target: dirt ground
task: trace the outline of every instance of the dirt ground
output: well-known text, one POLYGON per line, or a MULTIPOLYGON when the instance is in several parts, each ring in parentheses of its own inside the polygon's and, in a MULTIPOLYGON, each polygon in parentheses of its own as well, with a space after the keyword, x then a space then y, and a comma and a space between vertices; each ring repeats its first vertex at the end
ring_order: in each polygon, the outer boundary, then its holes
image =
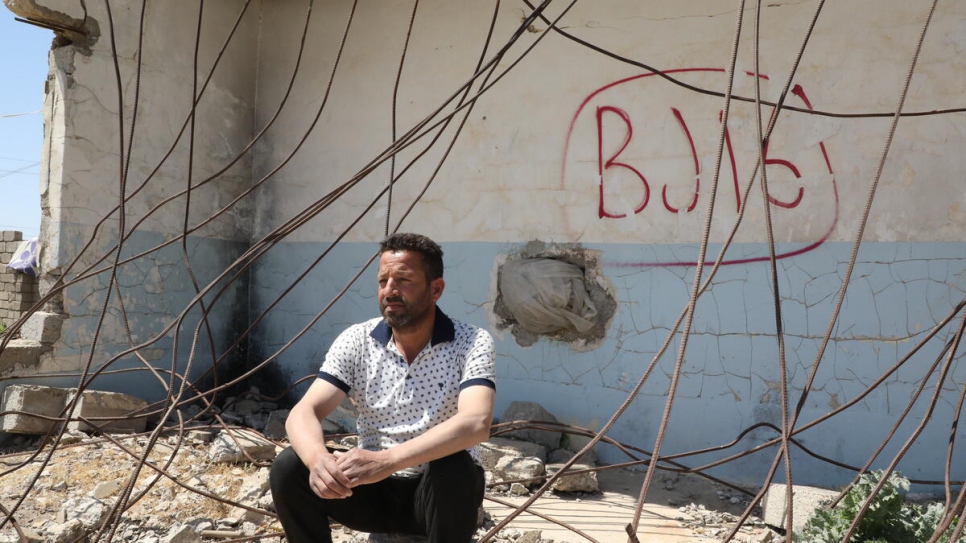
MULTIPOLYGON (((702 542, 721 540, 747 506, 748 500, 745 495, 697 476, 657 473, 643 508, 637 533, 639 541, 651 543, 702 542)), ((617 469, 597 472, 602 492, 591 494, 546 494, 529 509, 554 518, 582 531, 602 543, 626 543, 628 538, 625 528, 632 519, 645 474, 642 470, 617 469)), ((542 539, 574 543, 587 540, 579 534, 525 512, 509 526, 518 530, 540 530, 542 539)), ((761 523, 759 513, 739 531, 734 541, 761 542, 767 529, 761 523)), ((498 521, 511 512, 511 508, 497 503, 492 499, 506 501, 515 506, 522 504, 527 497, 511 498, 492 496, 483 505, 494 520, 498 521)))
MULTIPOLYGON (((267 467, 248 463, 212 463, 206 443, 185 442, 177 449, 171 437, 159 440, 147 459, 169 476, 145 466, 135 480, 131 499, 111 540, 116 541, 175 541, 171 531, 186 524, 207 541, 223 541, 261 535, 263 541, 281 542, 281 529, 274 517, 227 504, 217 498, 233 500, 254 509, 270 510, 270 494, 266 494, 267 467)), ((146 437, 117 437, 117 443, 98 438, 76 436, 63 443, 51 457, 48 447, 37 453, 36 444, 8 444, 0 453, 0 519, 13 510, 12 520, 34 541, 56 541, 56 528, 64 525, 63 505, 97 497, 109 509, 123 494, 148 443, 146 437)), ((641 541, 657 542, 708 541, 719 540, 748 503, 745 495, 698 477, 658 473, 643 509, 638 533, 641 541)), ((644 472, 625 469, 599 471, 600 493, 545 494, 530 509, 587 534, 600 543, 627 542, 625 527, 632 519, 644 472)), ((515 519, 500 536, 506 542, 523 533, 540 530, 540 540, 575 543, 588 540, 579 533, 527 512, 515 519)), ((509 514, 528 497, 489 492, 483 506, 488 514, 480 535, 509 514)), ((764 527, 753 522, 738 533, 739 541, 760 541, 764 527)), ((0 528, 0 543, 21 540, 10 521, 0 528)), ((358 534, 336 529, 337 542, 358 541, 358 534)))

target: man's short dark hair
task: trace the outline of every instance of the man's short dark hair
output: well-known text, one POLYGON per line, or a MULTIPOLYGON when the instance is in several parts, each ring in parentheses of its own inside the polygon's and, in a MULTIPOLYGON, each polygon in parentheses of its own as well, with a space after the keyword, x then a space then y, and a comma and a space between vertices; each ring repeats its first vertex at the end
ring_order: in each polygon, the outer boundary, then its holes
POLYGON ((428 281, 443 277, 443 252, 439 245, 428 237, 419 234, 409 233, 397 233, 389 236, 380 242, 380 255, 385 252, 409 251, 421 254, 425 273, 428 281))

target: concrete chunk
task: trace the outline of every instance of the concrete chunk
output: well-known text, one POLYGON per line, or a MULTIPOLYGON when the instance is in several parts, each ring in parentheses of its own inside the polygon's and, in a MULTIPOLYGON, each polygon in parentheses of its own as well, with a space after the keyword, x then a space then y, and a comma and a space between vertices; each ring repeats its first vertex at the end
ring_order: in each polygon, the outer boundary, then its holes
POLYGON ((534 457, 539 459, 544 462, 547 457, 547 449, 543 446, 539 444, 531 442, 499 437, 492 437, 487 441, 480 444, 479 449, 483 467, 488 470, 493 470, 500 459, 506 456, 521 457, 534 457))
POLYGON ((37 366, 41 355, 46 349, 40 342, 24 339, 15 339, 10 341, 4 349, 0 353, 0 376, 20 369, 37 366))
MULTIPOLYGON (((520 401, 513 401, 503 414, 502 422, 521 421, 529 421, 533 423, 548 422, 556 423, 558 419, 539 404, 534 402, 520 401)), ((506 434, 508 437, 537 443, 552 451, 559 448, 562 435, 559 431, 528 428, 528 429, 515 430, 506 434)))
MULTIPOLYGON (((545 472, 545 467, 543 462, 536 458, 530 457, 519 457, 507 456, 500 459, 496 466, 493 469, 493 474, 501 480, 506 481, 532 479, 542 476, 545 472)), ((530 487, 538 486, 543 483, 542 479, 521 484, 530 487)))
POLYGON ((87 530, 93 530, 101 525, 111 510, 104 502, 93 498, 83 497, 66 499, 58 513, 58 521, 64 523, 74 520, 79 520, 82 524, 83 528, 87 530))
MULTIPOLYGON (((553 485, 553 490, 560 492, 599 492, 600 488, 595 471, 586 471, 583 473, 568 475, 562 475, 553 485)), ((590 470, 594 467, 586 464, 575 463, 571 467, 569 471, 579 471, 590 470)), ((546 466, 548 474, 554 474, 562 468, 564 464, 550 464, 546 466)))
POLYGON ((54 342, 60 338, 64 317, 60 314, 41 312, 34 312, 28 319, 21 328, 20 333, 22 339, 49 344, 54 342))
POLYGON ((200 543, 202 539, 201 535, 195 532, 194 528, 192 526, 185 524, 179 524, 172 527, 166 535, 161 539, 162 543, 200 543))
POLYGON ((63 523, 56 523, 46 527, 45 530, 46 536, 45 541, 51 543, 66 543, 76 541, 83 539, 85 530, 82 522, 78 519, 73 519, 63 523))
POLYGON ((5 412, 18 411, 26 414, 10 413, 3 416, 0 425, 0 430, 10 433, 39 435, 46 434, 56 422, 28 415, 30 414, 41 415, 51 417, 56 417, 60 415, 71 389, 58 388, 35 385, 18 385, 9 385, 4 392, 1 411, 5 412))
MULTIPOLYGON (((68 429, 89 432, 94 431, 111 432, 143 432, 146 428, 147 416, 131 417, 146 408, 148 404, 145 400, 126 394, 111 392, 91 390, 85 390, 79 399, 72 413, 71 418, 83 418, 89 420, 90 424, 80 420, 74 420, 68 423, 68 429)), ((67 398, 68 402, 72 399, 72 395, 67 398)))
MULTIPOLYGON (((830 502, 840 494, 836 491, 807 486, 793 485, 793 529, 798 530, 803 527, 816 509, 830 502)), ((786 493, 787 486, 783 484, 771 484, 762 501, 763 517, 764 522, 769 525, 784 528, 785 522, 787 497, 786 493)))
POLYGON ((270 439, 284 439, 287 434, 285 427, 285 423, 290 411, 286 409, 284 410, 275 410, 270 413, 263 432, 266 437, 270 439))
POLYGON ((274 459, 276 453, 274 444, 253 431, 245 429, 231 429, 219 433, 210 447, 209 452, 212 461, 224 463, 235 462, 244 462, 249 461, 244 452, 254 460, 274 459))

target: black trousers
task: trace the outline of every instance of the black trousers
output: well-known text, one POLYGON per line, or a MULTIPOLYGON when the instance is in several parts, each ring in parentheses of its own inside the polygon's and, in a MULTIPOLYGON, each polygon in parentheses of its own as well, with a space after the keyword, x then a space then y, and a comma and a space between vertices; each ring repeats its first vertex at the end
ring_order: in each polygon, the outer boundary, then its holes
POLYGON ((332 543, 329 518, 352 529, 365 532, 426 535, 431 543, 470 543, 475 532, 478 510, 482 502, 485 484, 482 468, 474 463, 468 452, 462 451, 430 462, 427 469, 420 477, 406 478, 391 477, 376 483, 354 487, 352 496, 342 499, 323 499, 314 494, 309 486, 309 472, 292 448, 287 448, 273 461, 270 473, 271 491, 277 513, 290 543, 332 543))

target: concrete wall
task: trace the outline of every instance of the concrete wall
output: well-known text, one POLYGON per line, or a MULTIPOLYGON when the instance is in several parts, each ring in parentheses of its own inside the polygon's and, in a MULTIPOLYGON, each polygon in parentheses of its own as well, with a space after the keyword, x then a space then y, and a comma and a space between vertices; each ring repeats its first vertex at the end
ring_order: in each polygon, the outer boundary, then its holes
MULTIPOLYGON (((209 287, 248 246, 252 208, 249 202, 232 203, 250 187, 251 158, 243 152, 252 135, 255 43, 258 10, 241 11, 245 5, 230 1, 206 2, 203 15, 195 4, 180 2, 148 2, 142 19, 141 4, 112 3, 110 17, 105 3, 85 7, 73 1, 6 1, 15 14, 74 30, 60 33, 51 52, 45 102, 45 143, 41 177, 42 213, 41 293, 52 293, 49 310, 68 316, 61 338, 40 366, 43 371, 72 372, 143 367, 143 363, 198 375, 212 365, 213 353, 222 353, 235 328, 246 322, 246 273, 215 301, 216 289, 205 298, 212 340, 207 339, 207 329, 194 339, 202 308, 197 291, 209 287), (194 56, 199 15, 201 19, 199 56, 194 56), (238 19, 238 38, 226 40, 238 19), (113 262, 118 262, 115 287, 111 288, 113 262), (192 118, 192 96, 197 104, 192 118)), ((135 393, 152 400, 163 397, 166 380, 134 374, 99 377, 93 386, 135 393)))
MULTIPOLYGON (((715 201, 711 198, 724 99, 683 87, 552 32, 541 19, 528 26, 503 57, 494 59, 530 11, 523 5, 502 5, 488 50, 483 54, 493 4, 420 1, 398 89, 393 89, 413 4, 399 0, 358 3, 337 65, 352 3, 340 0, 251 2, 198 106, 193 153, 181 128, 190 113, 196 4, 148 1, 142 52, 137 56, 138 6, 113 6, 124 106, 118 105, 107 14, 96 4, 85 14, 67 0, 47 0, 41 14, 85 30, 72 44, 53 50, 47 109, 48 163, 43 173, 46 289, 60 276, 72 282, 55 301, 70 317, 50 366, 64 370, 84 367, 102 314, 106 316, 93 359, 100 364, 133 343, 157 365, 185 364, 199 314, 188 264, 200 286, 226 284, 219 277, 248 247, 265 251, 213 305, 214 350, 201 342, 195 352, 201 368, 258 316, 247 365, 271 358, 289 382, 315 372, 331 340, 348 324, 376 315, 374 271, 365 268, 387 226, 426 233, 444 244, 448 283, 441 305, 451 315, 492 329, 498 340, 498 412, 515 400, 538 400, 563 421, 597 429, 610 417, 643 375, 687 302, 705 222, 713 210, 708 258, 713 260, 739 218, 743 217, 720 273, 699 301, 664 453, 671 454, 727 443, 756 422, 780 423, 780 375, 762 189, 744 192, 757 160, 756 108, 747 102, 732 102, 715 201), (522 254, 559 254, 583 252, 598 265, 599 288, 612 294, 617 307, 603 337, 590 341, 521 341, 496 314, 499 263, 522 254), (463 116, 460 112, 425 156, 435 132, 429 132, 390 161, 380 159, 392 142, 456 95, 442 114, 452 113, 481 56, 497 69, 438 173, 434 173, 463 116), (107 270, 121 232, 128 233, 117 272, 131 333, 115 296, 101 312, 110 274, 83 277, 82 269, 107 270), (123 227, 116 206, 131 126, 138 61, 143 68, 123 227), (229 211, 189 234, 187 243, 161 246, 210 216, 229 211), (379 197, 393 174, 401 176, 389 198, 379 197), (177 193, 218 174, 187 199, 177 193), (221 172, 253 140, 255 151, 221 172), (176 332, 164 328, 184 312, 176 332)), ((820 15, 786 103, 802 111, 781 113, 766 159, 792 406, 801 395, 830 318, 886 140, 891 119, 927 11, 921 4, 861 1, 828 4, 820 15), (886 115, 849 117, 808 114, 808 110, 886 115)), ((859 397, 955 307, 966 290, 960 115, 904 117, 890 146, 844 306, 799 419, 802 425, 859 397)), ((601 0, 575 4, 559 26, 593 45, 660 69, 693 88, 724 91, 737 13, 719 2, 601 0)), ((798 437, 815 452, 858 466, 868 458, 924 378, 931 384, 898 435, 909 436, 936 384, 927 370, 952 332, 947 329, 858 404, 798 437)), ((759 79, 754 77, 753 8, 745 12, 734 93, 776 100, 816 7, 810 3, 771 3, 762 9, 759 79)), ((905 106, 909 112, 959 107, 966 76, 966 6, 943 2, 932 21, 905 106)), ((666 403, 678 336, 610 437, 651 449, 666 403)), ((899 468, 911 478, 938 478, 962 370, 952 369, 933 419, 899 468)), ((205 2, 199 74, 206 74, 245 3, 205 2)), ((842 483, 848 474, 796 453, 796 483, 842 483)), ((773 450, 716 469, 722 475, 758 483, 773 450)), ((145 386, 124 375, 104 381, 123 391, 145 386)), ((775 435, 760 429, 739 443, 740 451, 775 435)), ((608 462, 624 458, 605 446, 599 453, 608 462)), ((555 18, 567 5, 554 1, 546 13, 555 18)), ((686 460, 700 465, 731 451, 686 460)), ((6 1, 25 12, 35 3, 6 1)), ((127 355, 113 367, 137 364, 127 355)))
MULTIPOLYGON (((645 372, 688 300, 704 222, 708 218, 723 99, 691 91, 550 32, 537 20, 498 64, 499 74, 539 38, 545 38, 478 102, 445 165, 400 228, 426 233, 443 243, 448 267, 443 309, 498 333, 498 412, 514 400, 537 400, 566 422, 599 429, 645 372), (604 340, 591 345, 544 340, 522 347, 493 313, 498 265, 534 245, 599 252, 603 280, 614 288, 619 306, 604 340)), ((298 147, 290 164, 259 187, 255 239, 305 212, 314 218, 259 261, 253 279, 253 315, 266 308, 350 226, 345 239, 268 313, 255 342, 265 355, 276 353, 317 316, 370 257, 389 217, 393 228, 430 179, 456 124, 394 187, 391 213, 384 198, 365 211, 390 178, 390 163, 383 163, 328 208, 324 198, 362 170, 391 143, 394 84, 412 3, 393 1, 358 5, 326 106, 318 115, 351 3, 326 2, 313 6, 302 69, 278 121, 259 147, 254 170, 264 176, 298 147)), ((845 303, 802 413, 801 425, 851 401, 889 369, 962 299, 966 284, 961 151, 964 135, 958 116, 904 117, 888 155, 845 303)), ((745 206, 744 218, 715 281, 699 302, 664 451, 670 454, 727 443, 756 422, 780 423, 780 375, 761 186, 742 196, 757 159, 755 109, 747 102, 733 102, 710 234, 712 260, 745 206)), ((825 333, 888 133, 890 118, 845 118, 782 112, 768 150, 767 164, 792 406, 797 402, 825 333)), ((895 108, 926 12, 926 6, 865 1, 825 5, 786 102, 803 110, 887 114, 895 108)), ((602 48, 661 69, 689 85, 723 92, 737 13, 717 2, 612 2, 578 3, 560 23, 567 31, 602 48)), ((414 126, 470 78, 483 45, 493 5, 421 1, 395 102, 397 135, 414 126)), ((861 466, 890 428, 951 332, 947 330, 854 407, 798 437, 816 453, 861 466)), ((934 16, 904 109, 910 112, 958 107, 963 86, 964 6, 945 4, 934 16)), ((305 4, 277 1, 263 15, 260 49, 258 112, 260 122, 280 106, 298 49, 305 4)), ((331 340, 349 323, 376 315, 372 268, 298 340, 278 356, 291 380, 314 372, 331 340)), ((812 3, 773 3, 762 9, 761 96, 774 101, 784 84, 815 7, 812 3)), ((676 338, 611 436, 649 450, 661 420, 678 343, 676 338)), ((933 421, 899 467, 912 478, 939 478, 956 392, 958 366, 944 385, 933 421)), ((754 98, 753 9, 745 13, 734 93, 754 98)), ((844 482, 847 473, 797 453, 795 481, 829 484, 844 482)), ((488 58, 508 39, 528 9, 514 5, 500 11, 488 58)), ((763 473, 772 451, 719 468, 718 473, 753 481, 763 473)), ((929 387, 898 434, 906 437, 924 412, 929 387)), ((421 141, 397 155, 396 174, 424 147, 421 141)), ((740 451, 775 434, 762 429, 739 443, 740 451)), ((686 460, 695 466, 733 451, 686 460)), ((608 448, 601 455, 614 462, 624 457, 608 448)), ((547 13, 555 17, 566 6, 554 3, 547 13)), ((891 458, 899 444, 889 444, 882 458, 891 458)))

